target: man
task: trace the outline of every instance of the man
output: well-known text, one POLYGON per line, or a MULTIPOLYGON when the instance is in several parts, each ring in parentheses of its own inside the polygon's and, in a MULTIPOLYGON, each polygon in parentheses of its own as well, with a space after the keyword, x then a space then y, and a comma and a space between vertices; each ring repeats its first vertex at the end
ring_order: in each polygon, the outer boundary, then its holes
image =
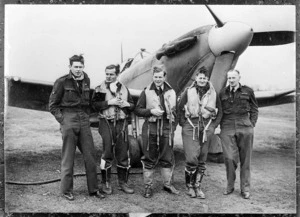
POLYGON ((129 187, 127 183, 128 179, 130 166, 129 157, 128 128, 127 117, 134 108, 134 104, 131 96, 126 86, 117 80, 119 73, 119 65, 108 65, 105 70, 106 80, 96 87, 92 99, 93 108, 99 113, 99 132, 103 141, 103 152, 100 165, 102 177, 102 191, 107 194, 112 194, 111 179, 111 168, 114 157, 116 158, 117 164, 117 169, 119 188, 126 193, 130 194, 135 193, 133 189, 129 187))
POLYGON ((73 191, 73 172, 75 152, 77 146, 83 155, 85 163, 88 190, 90 196, 94 196, 101 199, 105 197, 98 191, 97 176, 97 168, 95 160, 95 152, 93 140, 90 128, 89 116, 90 96, 89 98, 90 88, 90 80, 87 74, 83 71, 84 67, 84 58, 80 55, 74 55, 69 59, 70 65, 69 64, 70 73, 56 80, 49 100, 49 109, 59 123, 61 128, 63 142, 61 168, 61 192, 64 197, 69 200, 74 200, 73 191))
POLYGON ((145 188, 144 197, 148 198, 152 196, 153 175, 156 164, 161 163, 161 172, 163 179, 164 185, 163 189, 174 194, 180 194, 171 183, 173 171, 175 164, 174 160, 173 145, 174 131, 176 127, 175 121, 176 93, 166 81, 166 72, 159 67, 153 67, 153 82, 147 87, 142 92, 136 106, 135 113, 139 116, 145 117, 145 121, 142 128, 143 154, 141 161, 143 165, 143 173, 145 188))
POLYGON ((240 74, 238 70, 231 70, 227 72, 227 77, 229 85, 221 90, 220 97, 222 106, 223 114, 220 126, 221 126, 221 130, 220 137, 222 141, 223 152, 225 160, 227 179, 227 188, 223 195, 230 195, 234 190, 234 184, 236 177, 235 171, 239 160, 240 162, 240 186, 241 194, 244 199, 250 199, 250 167, 253 144, 253 129, 257 121, 258 115, 258 106, 252 89, 239 83, 240 79, 240 74))
POLYGON ((205 67, 202 67, 197 70, 195 80, 191 86, 186 88, 182 94, 178 103, 179 123, 182 127, 182 134, 183 146, 185 157, 185 174, 186 186, 188 191, 187 194, 192 198, 196 198, 205 199, 205 195, 201 188, 202 182, 206 169, 206 163, 208 152, 209 141, 214 133, 215 129, 219 124, 221 117, 221 107, 219 98, 211 82, 209 82, 209 73, 205 67))

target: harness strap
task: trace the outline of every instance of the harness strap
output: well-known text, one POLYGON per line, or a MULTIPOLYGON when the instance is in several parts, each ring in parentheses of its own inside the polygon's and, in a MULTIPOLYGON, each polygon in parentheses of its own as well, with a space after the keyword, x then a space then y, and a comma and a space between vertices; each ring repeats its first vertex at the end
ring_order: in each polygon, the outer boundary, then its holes
MULTIPOLYGON (((191 118, 187 118, 187 119, 189 123, 193 128, 193 140, 195 140, 195 131, 197 127, 199 130, 199 122, 197 126, 194 126, 191 120, 189 119, 191 118)), ((197 133, 199 134, 199 132, 197 133)), ((199 135, 198 136, 199 139, 199 135)))

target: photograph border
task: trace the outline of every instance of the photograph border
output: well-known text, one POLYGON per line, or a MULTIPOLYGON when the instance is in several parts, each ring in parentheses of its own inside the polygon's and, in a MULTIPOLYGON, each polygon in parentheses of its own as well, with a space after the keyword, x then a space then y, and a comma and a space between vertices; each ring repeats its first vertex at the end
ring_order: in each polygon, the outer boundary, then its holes
MULTIPOLYGON (((151 5, 155 3, 161 5, 161 4, 165 5, 174 4, 196 5, 207 4, 212 5, 216 4, 220 5, 225 4, 235 4, 240 5, 244 4, 255 5, 296 5, 296 82, 296 158, 296 200, 297 208, 296 206, 297 216, 300 216, 300 206, 299 202, 300 196, 300 144, 299 140, 300 118, 299 112, 300 108, 299 104, 300 100, 299 90, 300 86, 300 71, 299 73, 300 55, 299 51, 300 45, 300 35, 299 31, 300 17, 300 1, 294 0, 252 0, 254 1, 246 0, 223 0, 219 1, 215 0, 151 0, 123 0, 125 1, 117 0, 43 0, 5 0, 1 2, 1 6, 0 10, 1 18, 0 32, 1 36, 0 71, 1 80, 0 95, 0 105, 1 109, 0 122, 1 129, 0 136, 0 215, 15 216, 33 216, 35 213, 5 213, 5 173, 4 150, 4 97, 5 93, 4 78, 4 39, 5 35, 4 28, 5 5, 10 4, 46 4, 50 5, 53 4, 57 5, 64 4, 109 4, 147 4, 151 5)), ((128 216, 126 214, 119 213, 117 214, 107 214, 104 213, 100 214, 93 214, 92 216, 128 216)), ((54 214, 49 213, 39 213, 39 216, 60 216, 58 212, 54 214)), ((72 216, 90 216, 92 214, 72 213, 72 216)), ((189 216, 197 213, 188 213, 186 214, 180 213, 181 216, 189 216)), ((166 216, 166 213, 158 213, 158 216, 166 216)), ((290 214, 278 214, 278 216, 287 216, 290 214)), ((214 214, 216 215, 229 216, 229 214, 214 214)), ((176 214, 171 214, 169 215, 176 216, 176 214)), ((68 213, 64 213, 65 216, 68 213)))

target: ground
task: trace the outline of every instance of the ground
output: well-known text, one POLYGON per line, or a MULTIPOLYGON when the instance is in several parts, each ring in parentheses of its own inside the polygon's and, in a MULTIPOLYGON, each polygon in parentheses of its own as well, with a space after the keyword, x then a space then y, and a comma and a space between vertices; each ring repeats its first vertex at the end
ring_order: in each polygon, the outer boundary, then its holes
MULTIPOLYGON (((175 148, 176 166, 174 184, 180 192, 180 196, 174 196, 162 191, 162 182, 159 172, 160 167, 156 169, 154 189, 154 196, 150 199, 146 199, 142 196, 143 190, 143 182, 140 168, 132 168, 129 184, 135 188, 135 194, 127 195, 116 188, 116 175, 112 175, 113 181, 114 193, 102 200, 89 197, 87 192, 86 181, 84 177, 75 177, 74 186, 75 201, 69 202, 59 196, 59 182, 42 185, 6 185, 5 212, 45 212, 50 213, 57 212, 126 213, 130 212, 139 213, 261 213, 296 213, 295 134, 295 104, 288 104, 279 106, 260 108, 259 120, 255 129, 255 137, 252 164, 252 188, 250 200, 242 199, 239 193, 239 177, 237 180, 235 192, 228 196, 221 195, 226 185, 225 169, 224 164, 220 164, 208 162, 208 173, 203 182, 203 190, 208 198, 204 200, 190 198, 185 194, 184 173, 184 157, 182 148, 181 131, 179 126, 176 131, 175 148)), ((58 124, 50 113, 9 107, 5 110, 5 147, 6 181, 33 182, 59 178, 60 170, 60 154, 62 142, 58 124)), ((101 150, 101 139, 96 129, 92 129, 97 151, 97 161, 100 162, 101 150)), ((75 165, 75 173, 83 173, 84 169, 82 155, 77 151, 75 165)))

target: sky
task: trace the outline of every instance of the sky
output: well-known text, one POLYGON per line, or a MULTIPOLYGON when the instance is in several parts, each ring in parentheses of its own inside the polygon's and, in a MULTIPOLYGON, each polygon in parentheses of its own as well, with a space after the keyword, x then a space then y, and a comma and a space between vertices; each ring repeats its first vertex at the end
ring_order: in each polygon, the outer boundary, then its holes
MULTIPOLYGON (((104 80, 104 68, 111 63, 121 63, 121 45, 122 44, 124 60, 134 56, 143 48, 152 53, 159 49, 163 44, 173 40, 191 30, 202 26, 216 24, 205 6, 201 5, 79 5, 5 5, 5 76, 15 76, 24 79, 53 83, 58 78, 68 73, 69 57, 75 54, 84 54, 85 60, 85 70, 91 79, 91 86, 95 87, 104 80)), ((250 47, 240 56, 237 67, 241 71, 242 77, 241 82, 259 90, 286 89, 295 87, 295 43, 286 45, 250 47)), ((251 26, 255 32, 281 30, 295 30, 295 7, 286 5, 274 6, 214 5, 210 7, 223 22, 230 21, 236 21, 245 23, 251 26)))

